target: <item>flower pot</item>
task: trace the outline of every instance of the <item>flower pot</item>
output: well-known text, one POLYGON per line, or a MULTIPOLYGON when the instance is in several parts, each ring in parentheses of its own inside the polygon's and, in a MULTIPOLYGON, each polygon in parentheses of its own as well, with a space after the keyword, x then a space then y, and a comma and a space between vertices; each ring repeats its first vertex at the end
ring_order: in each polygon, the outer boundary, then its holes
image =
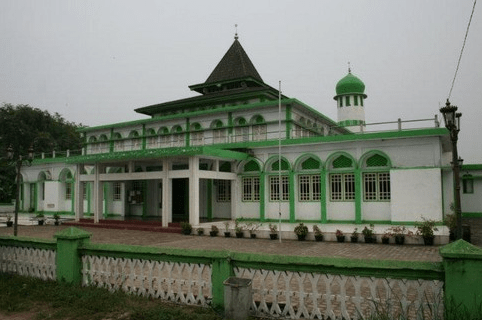
POLYGON ((231 237, 230 236, 230 232, 224 232, 224 236, 227 238, 231 237))
POLYGON ((38 220, 38 225, 41 226, 44 224, 44 220, 38 220))
POLYGON ((434 236, 429 237, 429 236, 427 237, 423 237, 424 243, 424 245, 430 246, 434 244, 434 236))
POLYGON ((391 239, 387 238, 382 238, 382 244, 389 244, 389 240, 391 239))
POLYGON ((191 234, 191 230, 190 230, 185 229, 180 232, 184 235, 190 235, 191 234))
POLYGON ((340 242, 341 243, 345 241, 345 236, 344 235, 342 236, 336 236, 337 240, 337 242, 340 242))
POLYGON ((322 234, 320 235, 315 235, 315 241, 319 242, 323 241, 323 235, 322 234))
POLYGON ((243 238, 244 237, 244 233, 242 232, 236 232, 236 238, 243 238))
POLYGON ((271 233, 270 235, 270 239, 273 240, 277 240, 278 238, 278 234, 276 233, 271 233))
POLYGON ((204 231, 200 231, 198 230, 197 232, 198 236, 203 236, 204 235, 204 231))
POLYGON ((210 231, 210 236, 212 237, 216 237, 218 233, 218 231, 210 231))
POLYGON ((366 243, 376 243, 376 238, 372 236, 368 236, 364 237, 365 244, 366 243))
POLYGON ((13 221, 7 221, 6 224, 7 227, 12 227, 13 225, 13 221))
POLYGON ((357 243, 358 241, 358 237, 354 236, 351 236, 350 239, 351 243, 357 243))
POLYGON ((306 239, 306 234, 299 234, 297 235, 298 241, 305 241, 306 239))
MULTIPOLYGON (((55 226, 59 226, 60 224, 60 222, 59 221, 55 221, 54 224, 55 226)), ((189 233, 190 233, 190 232, 189 231, 189 233)))
POLYGON ((256 234, 250 234, 250 238, 255 239, 256 238, 256 234))
POLYGON ((399 245, 403 245, 405 240, 405 236, 401 235, 397 235, 399 236, 395 236, 395 243, 399 245))

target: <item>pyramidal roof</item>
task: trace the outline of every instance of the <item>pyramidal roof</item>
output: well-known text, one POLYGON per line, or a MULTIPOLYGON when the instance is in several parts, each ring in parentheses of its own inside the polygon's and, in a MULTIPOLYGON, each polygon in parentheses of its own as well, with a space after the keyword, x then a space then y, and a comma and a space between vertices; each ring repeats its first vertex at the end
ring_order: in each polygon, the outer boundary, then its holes
POLYGON ((235 40, 231 46, 205 82, 205 84, 225 81, 242 78, 251 77, 263 83, 263 81, 256 69, 241 45, 236 35, 235 40))

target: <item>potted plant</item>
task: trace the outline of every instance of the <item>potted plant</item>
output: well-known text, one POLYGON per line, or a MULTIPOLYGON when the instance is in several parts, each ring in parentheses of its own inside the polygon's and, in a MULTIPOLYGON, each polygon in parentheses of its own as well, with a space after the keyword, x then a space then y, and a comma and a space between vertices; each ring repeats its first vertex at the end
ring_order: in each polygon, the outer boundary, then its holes
POLYGON ((306 239, 306 235, 307 237, 309 231, 307 226, 302 223, 299 224, 299 225, 295 227, 294 232, 297 236, 299 241, 303 241, 306 239))
POLYGON ((229 238, 230 237, 230 233, 229 229, 230 223, 231 222, 227 221, 225 223, 224 221, 225 230, 224 234, 226 238, 229 238))
POLYGON ((275 240, 278 239, 277 226, 276 224, 271 224, 270 222, 269 226, 270 232, 270 238, 271 240, 275 240))
POLYGON ((417 224, 416 229, 417 227, 417 235, 421 235, 424 241, 425 246, 426 245, 433 245, 434 241, 434 231, 438 231, 435 220, 427 219, 423 217, 422 218, 423 222, 417 224))
POLYGON ((376 239, 374 235, 374 225, 372 224, 370 224, 370 228, 369 229, 366 225, 362 231, 362 233, 364 236, 365 243, 376 243, 376 239))
POLYGON ((358 228, 354 228, 354 230, 351 235, 350 238, 351 242, 353 243, 357 243, 358 241, 358 228))
POLYGON ((396 244, 403 245, 405 241, 405 236, 410 236, 414 233, 413 232, 408 230, 405 226, 395 226, 391 228, 390 229, 391 236, 393 236, 396 244))
POLYGON ((323 241, 323 234, 320 228, 316 225, 314 225, 313 228, 314 235, 315 239, 315 241, 319 241, 317 242, 323 241))
POLYGON ((382 244, 389 244, 390 237, 390 233, 389 232, 385 232, 382 236, 381 241, 382 239, 382 244))
POLYGON ((7 227, 11 227, 13 226, 12 215, 8 214, 6 216, 7 221, 6 219, 6 225, 7 227))
POLYGON ((244 227, 240 224, 240 220, 238 219, 236 219, 235 222, 235 230, 236 238, 242 238, 244 237, 244 233, 243 231, 244 227))
POLYGON ((38 222, 38 226, 39 224, 40 226, 44 224, 45 218, 44 214, 42 213, 38 213, 36 216, 38 222))
POLYGON ((218 235, 219 231, 218 227, 216 225, 212 225, 211 227, 210 236, 212 237, 216 237, 218 235))
POLYGON ((337 229, 335 234, 337 239, 338 240, 336 241, 341 243, 345 241, 345 236, 341 230, 337 229))
POLYGON ((256 234, 255 232, 263 225, 261 224, 253 223, 249 223, 247 226, 248 230, 250 234, 250 238, 256 238, 256 234))
POLYGON ((200 237, 201 236, 204 234, 204 228, 199 228, 197 229, 197 233, 200 237))
POLYGON ((453 212, 452 214, 447 214, 445 217, 444 221, 445 225, 449 228, 449 240, 451 241, 455 241, 456 237, 455 236, 457 223, 456 220, 456 216, 453 212))
POLYGON ((60 219, 60 215, 57 213, 56 212, 53 216, 54 221, 54 225, 58 226, 60 224, 59 219, 60 219))
POLYGON ((180 223, 181 229, 181 233, 184 235, 190 235, 192 231, 192 225, 188 222, 184 221, 180 223))

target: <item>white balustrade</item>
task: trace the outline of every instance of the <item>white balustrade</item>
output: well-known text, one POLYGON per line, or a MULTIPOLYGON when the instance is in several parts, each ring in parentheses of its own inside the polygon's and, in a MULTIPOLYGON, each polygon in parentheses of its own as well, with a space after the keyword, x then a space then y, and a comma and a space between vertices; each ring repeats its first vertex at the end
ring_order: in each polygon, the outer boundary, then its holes
POLYGON ((4 246, 0 246, 0 271, 14 273, 24 276, 29 276, 46 280, 56 280, 56 251, 52 250, 4 246))

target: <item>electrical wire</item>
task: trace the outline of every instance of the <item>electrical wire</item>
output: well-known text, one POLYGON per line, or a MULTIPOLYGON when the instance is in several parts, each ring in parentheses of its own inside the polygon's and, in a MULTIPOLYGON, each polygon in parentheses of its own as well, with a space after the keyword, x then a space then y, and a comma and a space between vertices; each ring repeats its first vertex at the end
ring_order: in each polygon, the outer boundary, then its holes
POLYGON ((477 0, 474 0, 474 2, 471 15, 468 23, 464 39, 461 51, 459 57, 455 73, 453 78, 452 83, 448 96, 447 101, 450 99, 451 95, 455 82, 456 78, 459 68, 461 60, 465 46, 469 30, 471 22, 475 8, 477 0))

